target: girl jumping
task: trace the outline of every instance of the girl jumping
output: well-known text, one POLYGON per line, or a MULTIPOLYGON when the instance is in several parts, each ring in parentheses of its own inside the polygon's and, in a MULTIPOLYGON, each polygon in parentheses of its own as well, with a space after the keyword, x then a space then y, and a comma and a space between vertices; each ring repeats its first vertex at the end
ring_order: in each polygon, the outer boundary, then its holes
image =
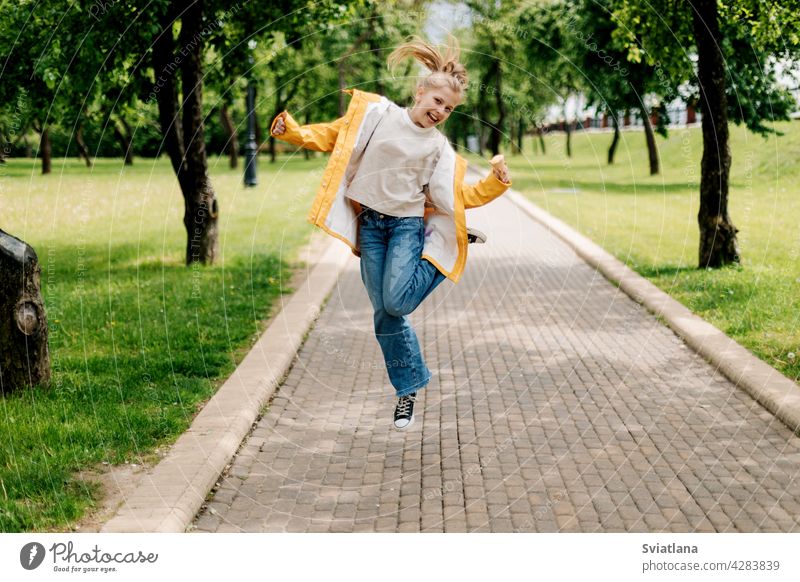
POLYGON ((414 423, 414 405, 417 392, 427 385, 432 376, 424 361, 417 336, 407 317, 446 277, 457 283, 465 267, 468 242, 485 242, 483 233, 466 229, 465 209, 484 205, 504 193, 511 184, 505 164, 493 164, 493 172, 473 186, 463 183, 468 162, 457 154, 437 126, 444 123, 464 98, 467 81, 466 69, 459 61, 458 41, 451 37, 445 54, 416 36, 389 54, 389 68, 410 57, 420 62, 431 72, 417 83, 413 108, 403 108, 383 96, 354 89, 345 91, 353 96, 344 116, 332 122, 300 126, 286 110, 277 116, 271 126, 271 135, 304 148, 332 153, 308 217, 310 222, 347 243, 360 259, 361 276, 374 310, 374 329, 385 360, 388 375, 398 398, 394 413, 394 426, 402 431, 414 423))

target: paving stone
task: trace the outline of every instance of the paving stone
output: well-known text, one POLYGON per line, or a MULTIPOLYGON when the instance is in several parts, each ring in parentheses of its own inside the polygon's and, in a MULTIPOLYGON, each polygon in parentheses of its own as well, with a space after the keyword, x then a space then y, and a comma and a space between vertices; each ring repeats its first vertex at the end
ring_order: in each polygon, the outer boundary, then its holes
POLYGON ((393 395, 372 329, 372 312, 354 259, 347 267, 298 354, 296 362, 209 503, 196 518, 193 531, 478 531, 583 532, 800 531, 800 440, 744 392, 726 380, 650 314, 591 269, 546 228, 528 218, 508 201, 503 199, 469 212, 490 236, 486 245, 471 245, 468 268, 457 286, 445 281, 411 316, 434 379, 420 394, 417 425, 402 433, 392 430, 393 395))

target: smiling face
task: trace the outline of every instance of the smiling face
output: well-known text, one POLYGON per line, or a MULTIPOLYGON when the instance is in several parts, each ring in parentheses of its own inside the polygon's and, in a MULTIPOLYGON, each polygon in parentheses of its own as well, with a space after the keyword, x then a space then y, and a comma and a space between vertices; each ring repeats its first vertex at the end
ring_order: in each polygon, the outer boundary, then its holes
POLYGON ((431 87, 427 88, 420 86, 415 96, 416 105, 408 112, 411 118, 417 126, 424 128, 430 128, 442 123, 448 118, 460 101, 460 95, 448 87, 431 87))

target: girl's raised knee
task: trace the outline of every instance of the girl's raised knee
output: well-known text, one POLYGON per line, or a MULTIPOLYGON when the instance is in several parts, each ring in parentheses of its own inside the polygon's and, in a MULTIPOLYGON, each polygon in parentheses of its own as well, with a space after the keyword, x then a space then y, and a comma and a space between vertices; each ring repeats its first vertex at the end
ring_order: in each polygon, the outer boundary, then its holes
POLYGON ((384 299, 384 309, 390 316, 397 317, 402 317, 410 314, 416 306, 410 306, 406 303, 402 301, 389 299, 388 301, 386 297, 384 299))

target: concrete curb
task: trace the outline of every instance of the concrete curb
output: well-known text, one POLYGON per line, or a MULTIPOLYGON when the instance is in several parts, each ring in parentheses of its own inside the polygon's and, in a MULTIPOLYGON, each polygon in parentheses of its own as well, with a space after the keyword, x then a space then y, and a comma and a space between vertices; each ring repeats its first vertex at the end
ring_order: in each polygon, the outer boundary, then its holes
POLYGON ((199 510, 206 497, 248 433, 258 416, 291 365, 306 333, 318 315, 320 307, 333 288, 342 269, 351 255, 351 250, 332 238, 317 262, 310 257, 307 262, 316 264, 300 288, 283 303, 281 310, 237 368, 200 412, 186 432, 180 436, 167 455, 152 471, 142 477, 141 483, 125 500, 115 516, 104 525, 100 532, 184 532, 199 510))
POLYGON ((593 242, 543 210, 516 192, 510 191, 505 195, 528 215, 565 241, 581 258, 615 284, 634 300, 665 320, 670 328, 698 353, 706 359, 735 384, 746 390, 750 395, 789 427, 796 434, 800 435, 800 386, 761 360, 717 328, 695 314, 593 242))

